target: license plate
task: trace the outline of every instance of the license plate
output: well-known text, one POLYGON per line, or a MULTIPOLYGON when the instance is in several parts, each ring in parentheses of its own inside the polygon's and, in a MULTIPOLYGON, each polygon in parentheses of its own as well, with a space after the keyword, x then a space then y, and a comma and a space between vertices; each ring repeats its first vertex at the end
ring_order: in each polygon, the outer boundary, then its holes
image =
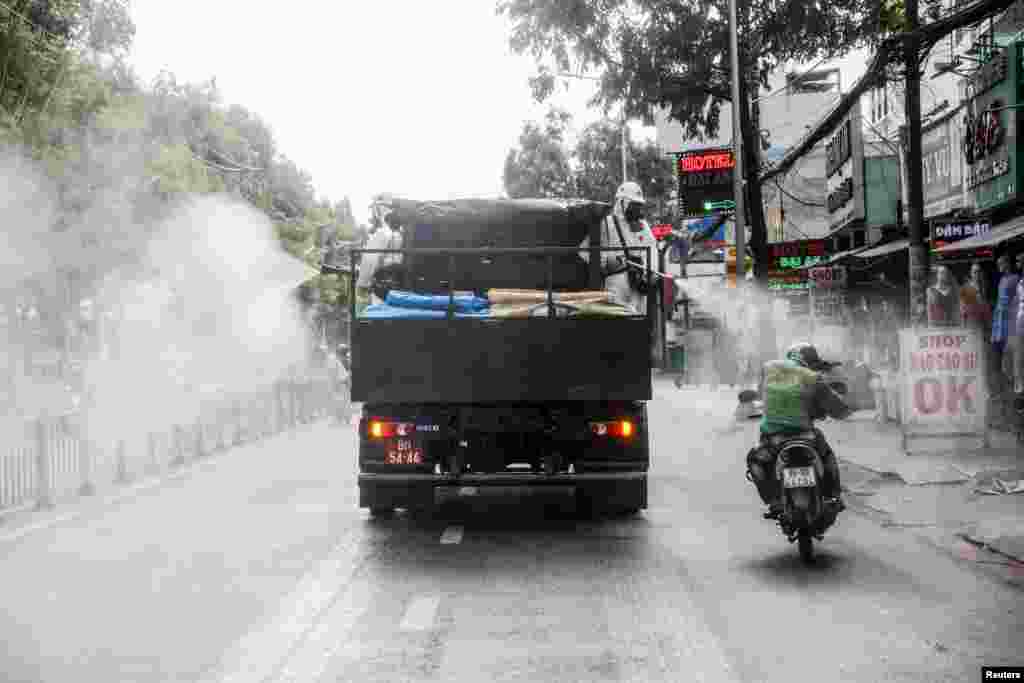
POLYGON ((784 488, 814 487, 816 483, 815 473, 812 467, 801 467, 797 468, 787 468, 783 469, 783 474, 784 488))
POLYGON ((406 465, 416 465, 423 464, 423 453, 421 448, 417 447, 411 439, 397 439, 389 444, 385 456, 385 464, 406 465))

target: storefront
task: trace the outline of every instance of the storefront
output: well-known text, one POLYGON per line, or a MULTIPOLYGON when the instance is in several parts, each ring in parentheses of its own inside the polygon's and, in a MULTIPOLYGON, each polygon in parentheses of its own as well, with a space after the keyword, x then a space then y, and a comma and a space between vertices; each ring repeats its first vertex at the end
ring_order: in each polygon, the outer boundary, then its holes
POLYGON ((1017 133, 1017 108, 1022 102, 1020 81, 1024 74, 1021 63, 1022 43, 1015 42, 994 51, 991 59, 965 80, 965 90, 968 98, 963 113, 957 120, 962 138, 960 153, 965 169, 963 184, 969 214, 931 222, 931 239, 935 264, 948 265, 962 281, 973 261, 981 262, 990 275, 994 275, 994 260, 1003 253, 1013 253, 1024 249, 1024 205, 1020 190, 1024 177, 1021 167, 1020 143, 1017 133))
POLYGON ((864 248, 878 242, 882 237, 884 227, 896 225, 900 193, 900 174, 898 157, 885 145, 865 142, 859 101, 826 140, 826 194, 825 201, 828 213, 827 252, 835 254, 864 248))

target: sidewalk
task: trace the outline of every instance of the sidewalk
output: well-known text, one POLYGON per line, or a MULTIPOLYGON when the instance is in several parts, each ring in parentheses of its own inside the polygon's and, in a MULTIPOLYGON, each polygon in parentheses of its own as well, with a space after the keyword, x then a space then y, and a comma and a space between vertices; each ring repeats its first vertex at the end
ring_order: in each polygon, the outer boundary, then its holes
POLYGON ((919 442, 914 442, 915 454, 902 453, 900 425, 876 422, 874 411, 859 411, 846 421, 829 421, 821 425, 839 457, 848 504, 866 507, 883 515, 886 525, 916 528, 932 537, 956 537, 1024 563, 1024 484, 1017 484, 1017 493, 1007 493, 1007 486, 1024 479, 1024 452, 1011 433, 991 431, 991 449, 979 451, 979 440, 951 440, 935 444, 935 453, 918 453, 919 442))

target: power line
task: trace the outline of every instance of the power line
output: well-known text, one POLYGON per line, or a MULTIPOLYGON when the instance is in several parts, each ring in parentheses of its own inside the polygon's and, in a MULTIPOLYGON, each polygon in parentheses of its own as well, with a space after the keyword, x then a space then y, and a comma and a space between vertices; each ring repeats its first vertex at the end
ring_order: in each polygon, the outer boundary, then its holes
POLYGON ((796 202, 805 206, 816 208, 824 208, 826 204, 810 202, 795 196, 790 193, 782 187, 777 178, 774 178, 774 183, 781 193, 796 202))
POLYGON ((804 72, 782 87, 766 95, 751 101, 751 104, 760 102, 774 97, 788 90, 798 84, 801 79, 809 74, 826 62, 830 61, 830 57, 824 57, 804 72))

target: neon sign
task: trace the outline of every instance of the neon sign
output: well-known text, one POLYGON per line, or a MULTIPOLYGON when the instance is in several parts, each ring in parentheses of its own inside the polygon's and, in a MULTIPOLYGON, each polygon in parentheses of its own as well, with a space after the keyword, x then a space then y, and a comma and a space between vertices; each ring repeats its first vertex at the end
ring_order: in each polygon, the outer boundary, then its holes
POLYGON ((732 151, 704 151, 681 154, 678 161, 680 173, 686 173, 733 169, 735 165, 735 159, 732 151))
POLYGON ((732 148, 716 148, 683 152, 677 155, 676 170, 678 185, 678 193, 681 215, 685 217, 694 217, 703 216, 726 202, 734 201, 734 188, 735 156, 732 148))

